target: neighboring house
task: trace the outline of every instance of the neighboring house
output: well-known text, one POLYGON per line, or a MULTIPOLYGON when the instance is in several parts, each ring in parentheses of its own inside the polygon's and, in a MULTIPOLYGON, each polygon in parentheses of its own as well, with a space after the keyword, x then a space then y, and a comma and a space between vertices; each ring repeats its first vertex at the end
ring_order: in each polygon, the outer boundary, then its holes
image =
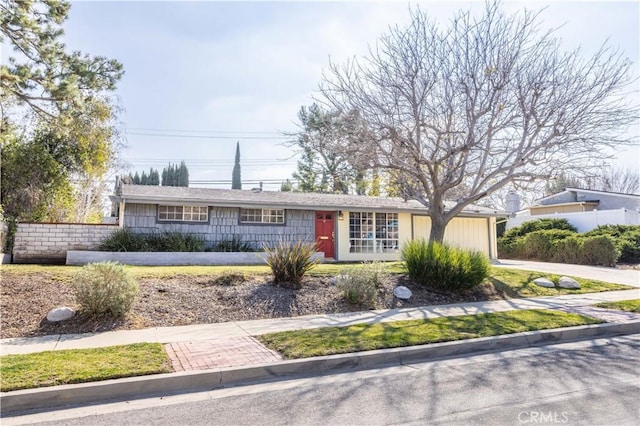
MULTIPOLYGON (((412 239, 429 237, 430 225, 427 208, 416 201, 389 198, 334 194, 234 190, 199 188, 148 186, 122 184, 111 200, 115 203, 120 226, 140 233, 169 231, 200 235, 209 247, 220 241, 238 238, 259 248, 264 245, 272 246, 279 241, 317 241, 320 250, 326 257, 341 261, 399 260, 402 243, 412 239)), ((469 206, 446 227, 445 242, 462 247, 482 251, 492 258, 496 258, 496 217, 506 213, 478 206, 469 206)))
POLYGON ((536 204, 515 214, 515 218, 510 218, 507 222, 507 229, 519 226, 524 222, 541 218, 565 218, 581 232, 586 232, 601 225, 616 224, 640 225, 640 195, 591 190, 576 188, 566 188, 565 190, 537 200, 536 204))

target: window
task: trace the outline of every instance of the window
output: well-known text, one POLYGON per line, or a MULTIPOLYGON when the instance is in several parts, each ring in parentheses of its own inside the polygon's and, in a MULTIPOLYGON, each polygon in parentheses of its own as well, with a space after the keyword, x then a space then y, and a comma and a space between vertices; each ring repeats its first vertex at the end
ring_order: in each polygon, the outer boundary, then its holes
POLYGON ((244 224, 284 224, 285 215, 283 209, 240 209, 240 222, 244 224))
POLYGON ((355 253, 374 253, 397 252, 399 244, 398 229, 398 213, 390 213, 358 212, 349 212, 349 219, 350 247, 350 252, 355 253))
POLYGON ((160 205, 158 208, 158 221, 174 221, 197 222, 208 222, 208 206, 164 206, 160 205))

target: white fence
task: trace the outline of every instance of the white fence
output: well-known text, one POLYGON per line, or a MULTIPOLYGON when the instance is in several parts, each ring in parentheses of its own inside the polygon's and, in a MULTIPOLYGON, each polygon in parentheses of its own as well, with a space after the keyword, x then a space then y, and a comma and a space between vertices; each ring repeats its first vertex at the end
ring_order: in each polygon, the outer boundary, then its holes
POLYGON ((601 225, 613 225, 617 224, 624 225, 640 225, 640 212, 622 208, 615 210, 597 210, 586 212, 564 213, 560 213, 540 215, 522 215, 511 218, 507 221, 506 228, 509 229, 519 226, 525 222, 545 218, 564 218, 577 229, 580 233, 589 231, 601 225))

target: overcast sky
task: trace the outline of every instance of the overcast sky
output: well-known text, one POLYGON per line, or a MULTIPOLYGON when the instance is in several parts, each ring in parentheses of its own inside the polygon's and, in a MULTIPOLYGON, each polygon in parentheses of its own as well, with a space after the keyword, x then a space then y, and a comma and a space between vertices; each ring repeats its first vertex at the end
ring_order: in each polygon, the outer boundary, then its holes
MULTIPOLYGON (((123 63, 125 71, 117 92, 124 110, 121 117, 126 129, 128 147, 122 155, 138 171, 161 168, 169 162, 185 161, 189 167, 191 181, 229 181, 216 187, 230 187, 236 141, 240 141, 243 189, 257 186, 257 181, 278 182, 290 177, 297 165, 292 150, 284 146, 281 131, 295 131, 299 107, 311 104, 323 71, 331 60, 339 62, 353 55, 362 55, 390 25, 407 23, 409 6, 408 2, 167 2, 77 1, 72 3, 69 20, 64 25, 68 48, 96 55, 112 57, 123 63)), ((582 46, 586 54, 594 51, 607 38, 633 61, 638 76, 639 37, 639 2, 510 2, 502 4, 510 13, 525 7, 536 9, 549 6, 543 14, 544 26, 557 27, 565 49, 582 46)), ((459 9, 483 9, 483 2, 446 2, 422 1, 420 6, 444 25, 459 9)), ((629 167, 639 167, 640 152, 636 149, 619 155, 621 163, 629 167)), ((264 189, 279 189, 279 184, 273 184, 264 189)))

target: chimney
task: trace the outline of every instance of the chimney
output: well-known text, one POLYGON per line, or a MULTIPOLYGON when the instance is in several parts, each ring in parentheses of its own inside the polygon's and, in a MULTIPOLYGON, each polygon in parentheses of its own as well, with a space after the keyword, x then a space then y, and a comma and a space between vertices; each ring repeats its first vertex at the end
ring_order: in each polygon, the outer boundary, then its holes
POLYGON ((520 195, 513 190, 510 190, 507 194, 505 198, 506 204, 506 209, 507 213, 512 214, 520 210, 520 195))

